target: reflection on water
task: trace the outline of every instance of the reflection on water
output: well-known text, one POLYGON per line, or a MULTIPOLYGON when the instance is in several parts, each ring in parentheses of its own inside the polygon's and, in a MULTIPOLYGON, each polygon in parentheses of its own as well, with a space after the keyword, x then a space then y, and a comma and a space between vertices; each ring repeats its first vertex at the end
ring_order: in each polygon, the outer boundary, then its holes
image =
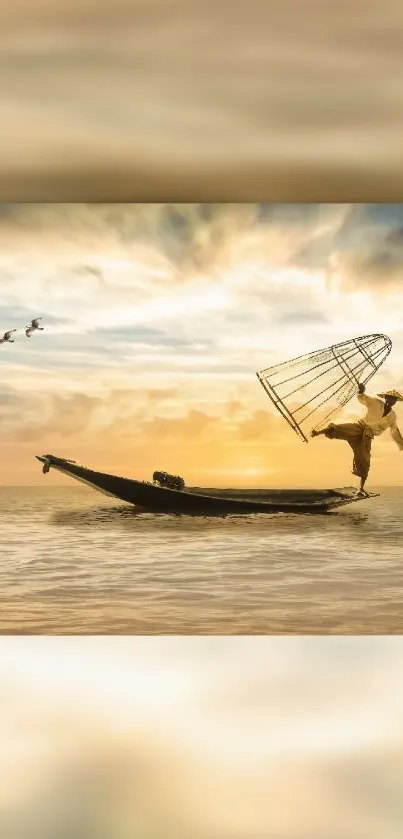
POLYGON ((146 516, 151 514, 142 513, 127 506, 112 508, 108 507, 100 508, 95 507, 89 510, 77 510, 59 511, 53 514, 50 519, 51 524, 74 527, 78 526, 91 527, 98 525, 118 524, 133 521, 140 516, 146 516))
MULTIPOLYGON (((51 524, 66 526, 93 526, 97 524, 108 524, 112 525, 121 523, 125 525, 132 523, 138 524, 138 520, 143 521, 153 522, 153 526, 157 527, 162 523, 167 526, 177 526, 180 519, 181 526, 191 525, 193 521, 197 523, 202 522, 203 529, 210 528, 216 529, 218 521, 230 522, 234 525, 244 526, 248 524, 255 526, 268 520, 272 522, 279 518, 284 519, 297 518, 296 514, 282 513, 260 515, 216 514, 208 515, 200 513, 191 514, 177 513, 160 513, 146 512, 126 505, 121 507, 106 508, 98 508, 94 507, 88 510, 78 510, 60 511, 52 515, 50 520, 51 524)), ((334 512, 318 514, 322 517, 336 515, 334 512)))
POLYGON ((360 509, 349 508, 324 516, 302 516, 293 514, 214 517, 143 513, 109 499, 105 501, 89 489, 2 488, 0 492, 0 536, 3 547, 0 563, 0 632, 88 633, 211 634, 403 632, 401 605, 403 590, 401 555, 403 492, 399 488, 382 490, 380 497, 363 503, 360 509))

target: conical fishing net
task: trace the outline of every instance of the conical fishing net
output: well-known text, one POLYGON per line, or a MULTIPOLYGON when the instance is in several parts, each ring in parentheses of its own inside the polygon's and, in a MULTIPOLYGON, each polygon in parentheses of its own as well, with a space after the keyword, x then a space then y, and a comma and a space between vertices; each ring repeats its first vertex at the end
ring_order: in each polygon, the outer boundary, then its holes
POLYGON ((381 366, 390 352, 392 345, 390 338, 381 334, 373 334, 349 340, 284 362, 256 373, 258 378, 274 405, 298 435, 306 442, 311 431, 323 428, 335 412, 348 403, 357 392, 358 384, 368 382, 381 366))

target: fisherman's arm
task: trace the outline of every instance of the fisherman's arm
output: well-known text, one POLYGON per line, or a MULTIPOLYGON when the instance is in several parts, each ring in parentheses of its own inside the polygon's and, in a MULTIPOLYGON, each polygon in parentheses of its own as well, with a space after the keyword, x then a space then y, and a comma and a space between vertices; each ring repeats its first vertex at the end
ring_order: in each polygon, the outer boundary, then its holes
POLYGON ((365 394, 365 385, 363 384, 359 384, 358 386, 358 390, 357 397, 358 401, 367 407, 369 407, 373 401, 377 401, 365 394))
POLYGON ((390 431, 392 438, 400 450, 403 450, 403 437, 396 423, 390 426, 390 431))

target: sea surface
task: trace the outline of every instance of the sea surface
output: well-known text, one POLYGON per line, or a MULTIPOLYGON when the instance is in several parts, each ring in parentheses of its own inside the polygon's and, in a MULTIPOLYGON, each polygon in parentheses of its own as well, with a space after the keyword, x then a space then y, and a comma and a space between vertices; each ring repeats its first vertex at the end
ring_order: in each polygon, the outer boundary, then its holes
POLYGON ((380 497, 363 501, 326 516, 298 515, 266 515, 208 518, 142 513, 84 487, 0 487, 0 633, 98 634, 255 634, 278 633, 403 633, 403 487, 379 489, 380 497))

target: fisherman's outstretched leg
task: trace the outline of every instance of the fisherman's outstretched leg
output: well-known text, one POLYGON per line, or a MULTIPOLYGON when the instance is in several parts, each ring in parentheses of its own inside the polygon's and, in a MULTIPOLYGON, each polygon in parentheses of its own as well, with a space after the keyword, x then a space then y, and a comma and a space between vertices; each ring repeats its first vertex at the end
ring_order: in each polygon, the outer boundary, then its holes
POLYGON ((337 435, 337 431, 335 434, 335 429, 342 428, 341 424, 338 426, 334 424, 330 424, 323 429, 319 430, 312 429, 311 433, 311 437, 315 437, 323 435, 331 439, 336 437, 339 439, 347 439, 347 437, 337 435))
POLYGON ((316 437, 322 435, 326 435, 327 432, 329 427, 319 431, 314 429, 311 432, 311 437, 316 437))
POLYGON ((323 435, 330 439, 339 439, 349 442, 361 437, 362 431, 362 427, 356 423, 344 423, 338 424, 330 423, 328 426, 318 431, 313 429, 310 436, 314 437, 323 435))

